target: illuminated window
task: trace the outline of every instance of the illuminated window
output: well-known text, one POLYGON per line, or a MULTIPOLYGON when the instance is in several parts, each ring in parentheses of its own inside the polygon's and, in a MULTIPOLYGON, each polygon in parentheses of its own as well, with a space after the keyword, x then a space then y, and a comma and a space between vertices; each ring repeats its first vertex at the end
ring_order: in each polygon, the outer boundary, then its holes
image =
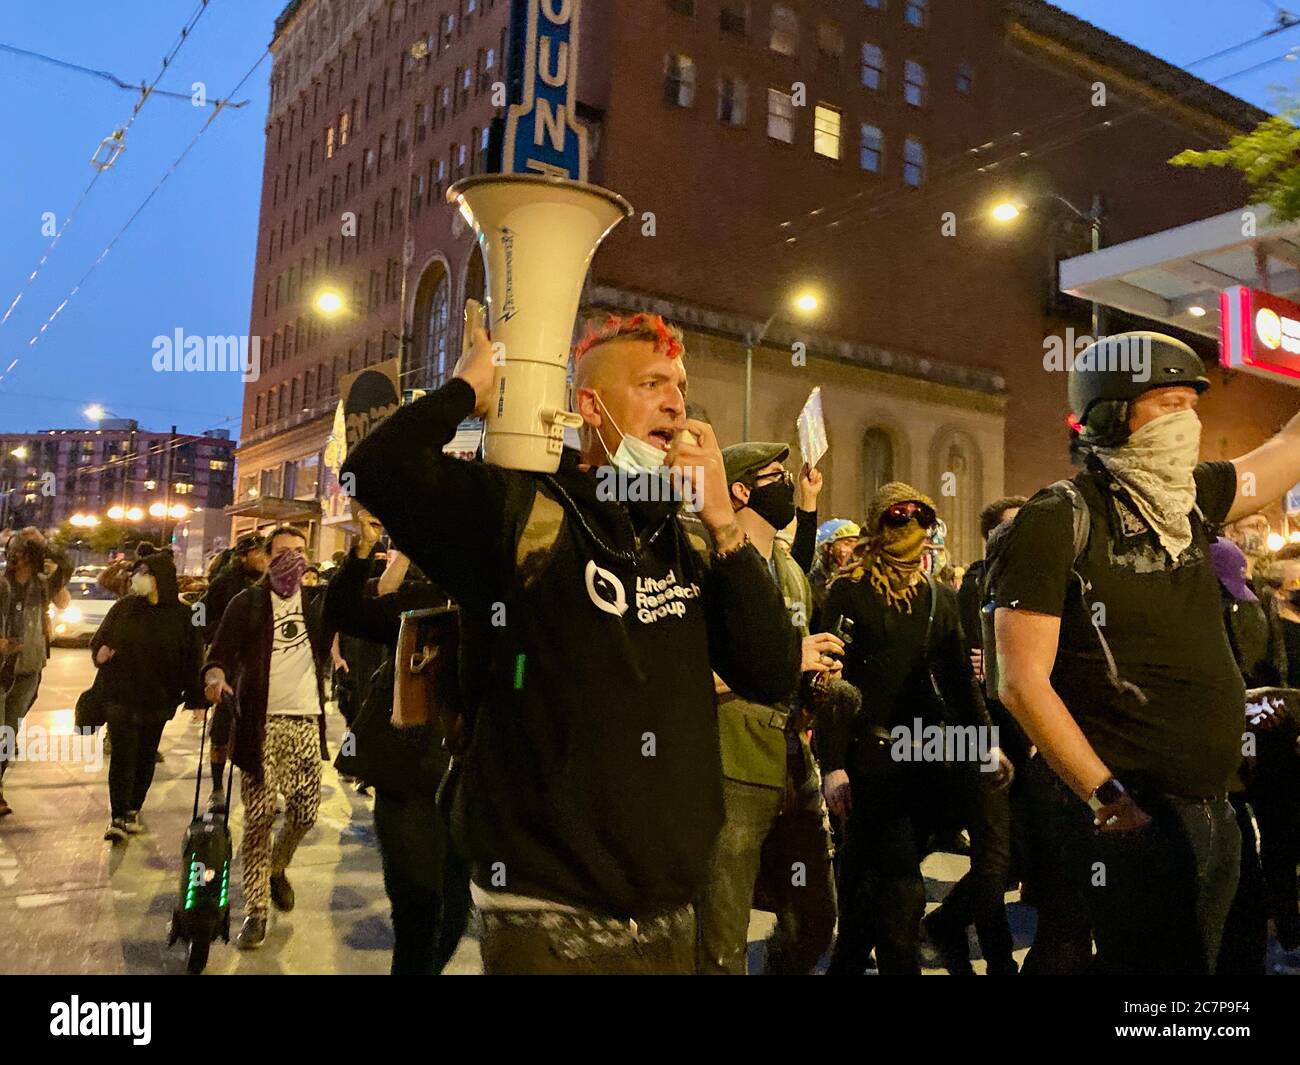
POLYGON ((686 108, 693 106, 695 95, 695 65, 691 57, 681 54, 671 54, 665 57, 665 101, 671 106, 686 108))
POLYGON ((975 73, 973 65, 968 62, 964 62, 959 65, 956 80, 956 87, 958 92, 965 95, 970 95, 973 91, 973 85, 975 73))
POLYGON ((906 0, 905 19, 912 26, 922 28, 927 24, 928 8, 928 0, 906 0))
POLYGON ((178 482, 173 485, 173 491, 178 495, 188 495, 193 493, 194 487, 192 483, 184 482, 178 482))
POLYGON ((778 89, 769 89, 768 98, 768 134, 770 138, 786 143, 792 143, 794 138, 794 109, 792 96, 778 89))
POLYGON ((339 147, 345 146, 348 143, 350 127, 350 114, 347 110, 340 114, 338 122, 339 126, 339 147))
POLYGON ((841 112, 835 108, 819 105, 815 110, 814 150, 816 154, 837 160, 841 158, 841 139, 842 117, 841 112))
MULTIPOLYGON (((209 470, 214 471, 224 471, 230 468, 230 460, 212 459, 209 463, 209 470)), ((259 402, 261 397, 259 396, 259 402)), ((260 401, 258 405, 260 406, 260 401)))

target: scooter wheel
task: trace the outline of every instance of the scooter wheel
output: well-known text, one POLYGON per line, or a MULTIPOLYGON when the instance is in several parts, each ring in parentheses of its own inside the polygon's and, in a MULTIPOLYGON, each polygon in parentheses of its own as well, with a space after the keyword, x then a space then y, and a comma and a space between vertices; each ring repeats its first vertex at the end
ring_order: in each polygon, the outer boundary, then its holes
POLYGON ((208 960, 210 943, 206 938, 195 938, 189 942, 187 961, 187 972, 193 975, 201 974, 205 968, 208 960))

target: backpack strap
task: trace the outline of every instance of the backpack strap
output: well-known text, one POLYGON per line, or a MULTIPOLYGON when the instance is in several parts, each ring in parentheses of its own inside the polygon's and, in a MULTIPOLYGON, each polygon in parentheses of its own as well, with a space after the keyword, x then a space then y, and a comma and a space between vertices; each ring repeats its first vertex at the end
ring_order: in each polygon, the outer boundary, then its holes
POLYGON ((923 641, 923 654, 931 687, 934 694, 939 701, 940 709, 945 711, 946 703, 934 672, 930 648, 932 629, 936 614, 939 591, 931 573, 924 573, 925 578, 929 591, 929 611, 923 641))
POLYGON ((1120 677, 1116 661, 1102 626, 1089 600, 1091 584, 1080 572, 1080 564, 1087 549, 1091 530, 1091 513, 1077 485, 1071 480, 1061 480, 1050 485, 1047 490, 1070 501, 1072 508, 1074 557, 1071 572, 1079 584, 1082 604, 1096 634, 1107 665, 1107 672, 1110 682, 1117 690, 1127 692, 1137 699, 1140 704, 1147 705, 1148 699, 1144 692, 1136 685, 1120 677))

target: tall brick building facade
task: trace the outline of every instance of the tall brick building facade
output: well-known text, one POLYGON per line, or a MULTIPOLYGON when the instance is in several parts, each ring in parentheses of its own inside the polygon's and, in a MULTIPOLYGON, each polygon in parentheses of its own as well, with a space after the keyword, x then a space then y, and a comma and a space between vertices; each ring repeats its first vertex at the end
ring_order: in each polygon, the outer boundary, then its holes
MULTIPOLYGON (((1043 371, 1044 336, 1089 327, 1087 307, 1055 294, 1055 261, 1087 249, 1088 231, 1054 195, 1085 209, 1100 195, 1108 244, 1240 206, 1244 193, 1228 175, 1172 169, 1165 161, 1182 148, 1216 145, 1264 116, 1252 107, 1040 0, 586 0, 582 8, 578 119, 588 127, 592 180, 625 195, 637 210, 597 254, 586 309, 655 308, 686 325, 693 398, 703 403, 725 444, 741 438, 745 341, 799 289, 816 288, 823 307, 810 323, 779 313, 755 356, 752 437, 794 439, 794 418, 812 386, 822 384, 831 446, 824 514, 860 515, 873 488, 889 476, 910 479, 939 499, 959 561, 978 553, 977 509, 1002 491, 1026 491, 1066 473, 1065 376, 1043 371), (1028 207, 1014 226, 991 222, 988 207, 1007 197, 1028 207)), ((278 18, 251 332, 264 337, 265 373, 246 389, 235 525, 314 517, 320 455, 343 374, 401 352, 406 387, 435 385, 455 363, 464 299, 483 292, 482 259, 444 192, 454 180, 486 168, 495 84, 505 78, 509 0, 295 0, 278 18), (327 321, 313 311, 313 295, 326 286, 345 295, 346 311, 327 321)), ((1243 452, 1292 412, 1292 395, 1266 383, 1238 377, 1213 390, 1205 402, 1206 450, 1213 458, 1243 452)))

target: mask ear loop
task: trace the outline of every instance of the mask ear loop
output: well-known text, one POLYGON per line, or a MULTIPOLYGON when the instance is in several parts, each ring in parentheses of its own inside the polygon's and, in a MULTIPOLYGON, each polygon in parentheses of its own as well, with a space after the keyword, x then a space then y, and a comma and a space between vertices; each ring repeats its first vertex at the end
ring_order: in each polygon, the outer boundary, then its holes
MULTIPOLYGON (((605 417, 607 417, 622 437, 623 433, 613 418, 599 393, 593 389, 593 395, 600 404, 605 417)), ((607 459, 610 465, 614 465, 614 461, 613 456, 604 440, 599 427, 594 427, 602 447, 602 449, 606 451, 607 459)))

